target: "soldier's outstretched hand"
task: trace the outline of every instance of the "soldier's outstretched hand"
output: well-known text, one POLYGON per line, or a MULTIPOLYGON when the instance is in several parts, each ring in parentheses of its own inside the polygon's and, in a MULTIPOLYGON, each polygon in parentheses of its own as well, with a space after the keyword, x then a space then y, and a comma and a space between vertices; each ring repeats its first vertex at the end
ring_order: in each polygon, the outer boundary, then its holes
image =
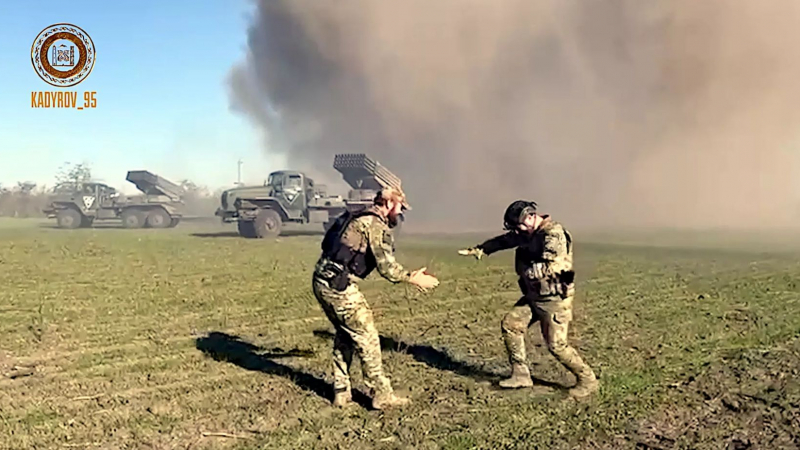
POLYGON ((459 254, 463 256, 473 256, 477 259, 479 260, 485 255, 483 251, 479 248, 471 247, 472 248, 463 249, 458 251, 459 254))
POLYGON ((424 267, 412 272, 409 281, 412 285, 413 284, 419 289, 424 292, 428 290, 436 287, 440 284, 436 277, 425 272, 425 270, 428 268, 424 267))

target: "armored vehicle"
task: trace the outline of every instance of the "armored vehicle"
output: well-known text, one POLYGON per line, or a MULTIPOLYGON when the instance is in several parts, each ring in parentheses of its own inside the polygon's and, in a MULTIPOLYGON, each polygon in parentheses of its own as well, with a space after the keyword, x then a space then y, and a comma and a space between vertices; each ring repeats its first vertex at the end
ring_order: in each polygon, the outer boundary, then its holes
POLYGON ((313 180, 302 172, 286 170, 272 172, 263 186, 250 186, 231 189, 223 192, 220 205, 215 214, 227 223, 236 222, 240 236, 251 238, 275 237, 280 234, 283 224, 290 223, 303 225, 322 224, 325 230, 338 215, 347 210, 356 211, 365 208, 371 204, 378 190, 384 187, 401 187, 401 180, 384 167, 364 154, 339 154, 334 157, 334 168, 340 172, 345 180, 352 188, 346 198, 336 195, 328 195, 325 185, 315 185, 313 180))
POLYGON ((175 227, 181 219, 183 206, 182 196, 184 192, 180 186, 147 171, 139 170, 128 172, 126 180, 134 184, 141 191, 143 195, 123 196, 113 188, 103 183, 95 182, 68 183, 57 186, 47 208, 42 211, 50 218, 55 218, 60 228, 90 227, 95 220, 121 220, 124 228, 160 228, 175 227))

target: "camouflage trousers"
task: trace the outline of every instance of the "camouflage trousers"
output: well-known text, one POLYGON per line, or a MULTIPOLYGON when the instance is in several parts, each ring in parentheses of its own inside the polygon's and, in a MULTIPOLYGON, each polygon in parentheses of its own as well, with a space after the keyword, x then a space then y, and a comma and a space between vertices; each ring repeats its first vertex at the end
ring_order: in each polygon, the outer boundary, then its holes
POLYGON ((544 340, 550 352, 558 361, 579 378, 590 377, 594 374, 591 368, 584 362, 575 349, 568 344, 568 328, 573 316, 572 311, 573 296, 562 298, 558 296, 545 299, 551 301, 539 301, 524 297, 520 299, 504 318, 501 325, 502 333, 508 353, 510 363, 524 365, 526 361, 525 334, 530 327, 539 322, 544 340))
POLYGON ((326 315, 336 330, 333 347, 334 373, 334 392, 349 391, 351 387, 349 374, 354 352, 359 356, 365 383, 373 391, 373 395, 385 395, 393 392, 389 378, 383 372, 379 335, 374 324, 372 312, 364 296, 355 283, 350 283, 344 291, 338 291, 331 288, 325 280, 314 277, 312 282, 314 294, 326 315))

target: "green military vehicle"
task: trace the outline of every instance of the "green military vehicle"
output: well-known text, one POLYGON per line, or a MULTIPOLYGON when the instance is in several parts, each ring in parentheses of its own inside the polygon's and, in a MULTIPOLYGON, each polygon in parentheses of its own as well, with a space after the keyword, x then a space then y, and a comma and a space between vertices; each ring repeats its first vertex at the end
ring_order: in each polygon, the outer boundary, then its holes
POLYGON ((136 185, 143 195, 129 196, 120 195, 114 188, 102 183, 94 182, 67 183, 56 186, 54 194, 50 199, 48 207, 43 210, 48 218, 55 218, 59 227, 70 229, 93 226, 94 221, 120 220, 125 228, 164 228, 177 226, 180 221, 184 204, 182 200, 183 188, 163 178, 147 171, 138 170, 128 172, 126 180, 136 185))
POLYGON ((344 179, 352 188, 346 198, 336 195, 328 195, 325 185, 315 185, 313 180, 302 172, 286 170, 272 172, 263 186, 249 186, 230 189, 223 192, 220 206, 215 213, 226 223, 237 223, 239 234, 244 237, 255 238, 277 237, 281 232, 283 224, 314 225, 322 224, 325 230, 345 210, 356 211, 369 206, 379 190, 385 187, 401 187, 401 180, 383 166, 363 154, 337 154, 334 159, 333 167, 342 174, 344 179))

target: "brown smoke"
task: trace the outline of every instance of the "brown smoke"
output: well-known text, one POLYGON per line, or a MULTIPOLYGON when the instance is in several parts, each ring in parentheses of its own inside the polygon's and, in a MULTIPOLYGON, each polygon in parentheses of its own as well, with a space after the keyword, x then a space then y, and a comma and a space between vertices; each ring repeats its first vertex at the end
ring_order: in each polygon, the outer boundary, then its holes
POLYGON ((414 208, 409 222, 460 228, 498 228, 505 205, 518 198, 537 200, 541 209, 574 226, 653 225, 719 226, 787 224, 799 217, 790 184, 795 159, 792 146, 800 128, 800 46, 795 44, 800 16, 800 3, 793 0, 733 2, 722 0, 655 2, 620 0, 611 2, 504 0, 438 0, 372 1, 260 0, 250 32, 247 61, 233 69, 231 79, 232 104, 265 130, 268 152, 285 153, 293 167, 338 176, 331 166, 335 152, 366 152, 400 176, 414 208))

